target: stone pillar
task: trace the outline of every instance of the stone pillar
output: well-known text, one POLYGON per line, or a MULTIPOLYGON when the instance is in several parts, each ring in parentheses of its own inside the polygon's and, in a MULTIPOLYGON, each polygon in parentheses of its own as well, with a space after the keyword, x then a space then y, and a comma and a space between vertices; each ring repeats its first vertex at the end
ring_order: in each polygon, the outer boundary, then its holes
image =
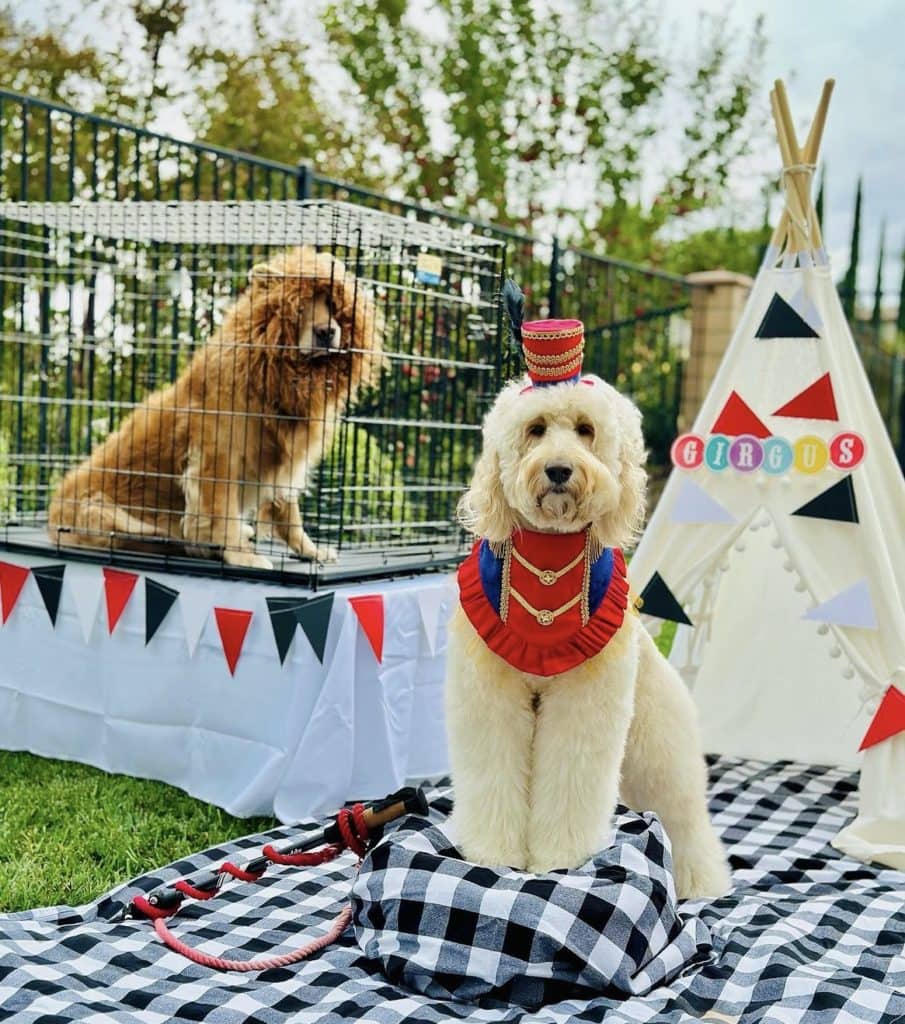
POLYGON ((678 423, 679 433, 690 429, 710 386, 742 312, 753 282, 748 276, 725 270, 715 270, 689 274, 686 279, 692 286, 691 317, 691 336, 689 357, 683 369, 682 391, 678 423))

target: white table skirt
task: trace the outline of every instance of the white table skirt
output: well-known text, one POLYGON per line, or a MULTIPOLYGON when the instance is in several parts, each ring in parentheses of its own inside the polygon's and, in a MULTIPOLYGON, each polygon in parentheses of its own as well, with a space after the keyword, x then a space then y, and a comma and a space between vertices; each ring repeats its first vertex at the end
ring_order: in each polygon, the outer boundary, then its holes
MULTIPOLYGON (((412 778, 441 775, 448 769, 443 717, 443 685, 447 620, 456 596, 451 576, 432 575, 406 580, 337 587, 322 665, 302 630, 298 629, 284 664, 280 664, 265 597, 311 595, 297 588, 151 573, 151 578, 178 590, 180 597, 149 644, 145 644, 145 587, 140 579, 112 635, 108 634, 101 567, 68 562, 55 628, 31 574, 0 633, 0 747, 91 764, 107 771, 165 781, 237 815, 273 814, 285 823, 337 807, 348 799, 382 796, 412 778), (217 606, 254 612, 234 675, 229 673, 212 609, 217 606), (385 622, 383 657, 379 664, 348 597, 376 593, 383 595, 385 622), (194 653, 186 638, 204 622, 194 653)), ((1 560, 25 566, 49 564, 49 559, 0 552, 1 560)))

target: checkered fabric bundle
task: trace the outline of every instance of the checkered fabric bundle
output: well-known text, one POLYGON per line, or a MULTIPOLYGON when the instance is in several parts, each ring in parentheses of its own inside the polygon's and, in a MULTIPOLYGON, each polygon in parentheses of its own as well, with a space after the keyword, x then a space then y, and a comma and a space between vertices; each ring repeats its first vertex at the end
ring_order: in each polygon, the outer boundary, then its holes
MULTIPOLYGON (((379 962, 365 958, 351 930, 322 953, 294 966, 249 975, 217 972, 198 966, 163 946, 147 921, 121 921, 122 908, 134 894, 231 860, 242 864, 268 842, 278 843, 316 826, 285 827, 216 847, 149 874, 83 907, 55 907, 0 917, 0 1020, 23 1024, 200 1022, 204 1024, 340 1024, 345 1021, 395 1024, 711 1024, 905 1024, 905 874, 852 861, 831 848, 830 840, 855 815, 857 777, 852 773, 785 762, 774 764, 721 758, 711 764, 710 801, 714 823, 727 846, 733 870, 733 892, 722 900, 680 905, 706 922, 715 948, 708 962, 638 996, 567 998, 534 1011, 485 998, 480 1006, 433 998, 388 981, 379 962)), ((211 901, 186 905, 170 924, 176 936, 212 955, 242 959, 287 953, 324 931, 347 900, 355 875, 356 857, 350 854, 311 869, 270 869, 257 884, 230 884, 211 901)), ((433 821, 441 824, 451 810, 450 787, 440 784, 429 791, 433 821)))
POLYGON ((381 962, 389 978, 431 997, 475 1003, 487 996, 529 1008, 570 997, 604 993, 617 998, 644 994, 707 959, 711 947, 708 929, 698 918, 678 915, 669 842, 657 817, 618 810, 613 844, 578 871, 554 871, 542 876, 501 868, 480 867, 466 862, 443 827, 412 818, 375 847, 365 858, 352 892, 353 920, 357 941, 367 957, 381 962))

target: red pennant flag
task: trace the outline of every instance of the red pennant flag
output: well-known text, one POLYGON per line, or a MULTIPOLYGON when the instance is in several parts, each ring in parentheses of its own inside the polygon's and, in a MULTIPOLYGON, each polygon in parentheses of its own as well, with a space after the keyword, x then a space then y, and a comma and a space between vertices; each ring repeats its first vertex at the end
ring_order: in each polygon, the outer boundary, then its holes
POLYGON ((838 416, 830 374, 828 372, 776 411, 771 415, 795 418, 816 419, 838 421, 838 416))
POLYGON ((131 596, 139 577, 137 574, 104 567, 103 572, 108 625, 108 633, 112 634, 131 596))
POLYGON ((224 653, 231 675, 234 675, 235 670, 253 613, 249 611, 214 607, 214 611, 224 653))
POLYGON ((733 390, 718 417, 711 430, 711 434, 722 434, 728 436, 750 435, 761 439, 771 437, 771 432, 744 401, 737 392, 733 390))
POLYGON ((865 750, 905 731, 905 694, 891 684, 886 692, 876 713, 859 747, 859 751, 865 750))
POLYGON ((5 624, 16 604, 29 573, 29 568, 11 563, 0 562, 0 609, 2 609, 2 623, 5 624))
POLYGON ((349 602, 352 606, 376 656, 378 662, 382 662, 382 656, 384 633, 384 604, 382 595, 365 595, 367 596, 353 597, 349 598, 349 602))

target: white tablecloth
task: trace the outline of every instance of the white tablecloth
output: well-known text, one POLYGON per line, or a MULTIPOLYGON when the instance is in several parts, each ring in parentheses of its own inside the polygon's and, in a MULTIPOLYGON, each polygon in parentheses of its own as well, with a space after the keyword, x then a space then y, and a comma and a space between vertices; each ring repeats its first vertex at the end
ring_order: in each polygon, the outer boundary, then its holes
MULTIPOLYGON (((279 661, 265 597, 308 594, 298 588, 151 573, 151 578, 179 590, 181 596, 149 644, 145 644, 145 586, 140 579, 112 635, 108 634, 101 567, 71 562, 67 565, 55 629, 30 574, 7 621, 0 629, 0 747, 82 762, 110 771, 165 781, 239 816, 274 813, 284 823, 337 807, 347 799, 381 796, 412 778, 441 775, 448 770, 442 699, 447 619, 456 595, 450 576, 438 575, 336 588, 323 665, 300 628, 282 667, 279 661), (216 606, 254 611, 234 677, 229 674, 212 610, 216 606), (384 596, 385 628, 382 663, 378 661, 347 597, 376 592, 384 596), (197 620, 207 615, 197 647, 190 656, 181 604, 197 620), (89 609, 90 635, 87 643, 77 608, 89 609)), ((5 553, 0 558, 21 565, 46 565, 52 560, 5 553)))

